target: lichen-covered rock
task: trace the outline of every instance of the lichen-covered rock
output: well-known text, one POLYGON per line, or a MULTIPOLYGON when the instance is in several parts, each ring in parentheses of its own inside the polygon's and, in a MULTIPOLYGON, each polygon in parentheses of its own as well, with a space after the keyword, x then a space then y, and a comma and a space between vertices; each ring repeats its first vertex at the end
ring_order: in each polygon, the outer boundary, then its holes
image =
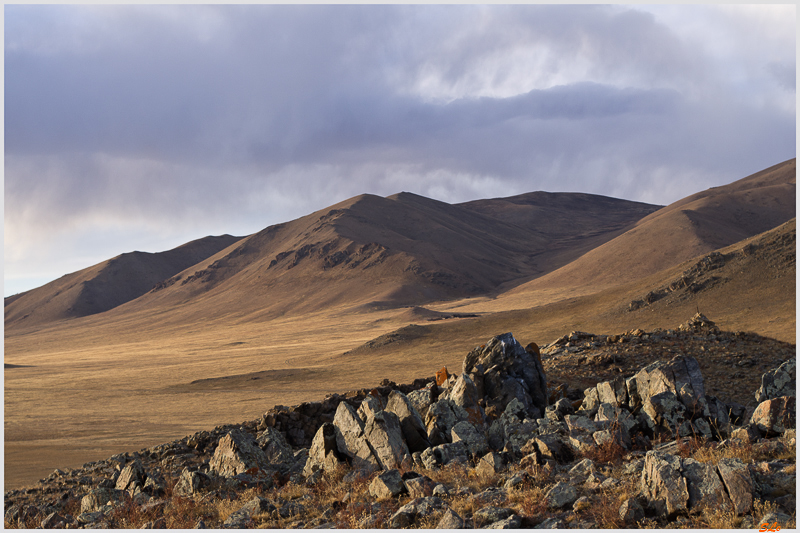
POLYGON ((123 468, 116 483, 116 488, 119 490, 127 490, 133 492, 137 486, 140 489, 144 485, 146 477, 146 472, 141 462, 137 459, 123 468))
POLYGON ((455 424, 451 431, 451 442, 463 441, 470 455, 475 457, 484 455, 488 450, 488 443, 485 436, 480 432, 470 423, 465 421, 462 421, 455 424))
POLYGON ((406 395, 399 391, 393 390, 389 396, 386 411, 393 413, 398 417, 404 437, 410 452, 420 452, 427 448, 431 445, 427 435, 427 429, 419 413, 414 405, 406 395))
POLYGON ((563 482, 559 482, 549 490, 545 495, 545 500, 547 507, 552 509, 570 507, 578 498, 577 491, 574 486, 563 482))
POLYGON ((285 464, 294 462, 294 453, 291 446, 287 442, 283 433, 276 429, 267 426, 256 439, 257 444, 264 452, 268 462, 272 464, 285 464))
POLYGON ((776 436, 783 433, 788 429, 793 429, 796 425, 796 399, 792 396, 785 396, 777 398, 771 399, 761 402, 756 408, 750 420, 750 424, 755 427, 763 434, 768 437, 776 436))
POLYGON ((732 458, 726 458, 720 460, 717 465, 717 471, 724 484, 737 515, 742 515, 749 512, 752 508, 753 500, 753 483, 748 468, 741 460, 732 458))
POLYGON ((332 471, 340 463, 336 443, 336 432, 333 424, 329 423, 324 423, 317 431, 310 447, 307 460, 303 472, 304 476, 308 477, 318 471, 332 471))
POLYGON ((387 499, 397 496, 406 490, 404 482, 400 473, 396 468, 377 475, 370 484, 369 488, 369 492, 371 496, 378 500, 387 499))
POLYGON ((699 462, 691 458, 682 459, 682 473, 687 482, 687 488, 689 495, 689 507, 693 509, 701 507, 726 510, 731 509, 731 502, 722 481, 713 464, 699 462))
POLYGON ((540 359, 523 348, 510 332, 492 338, 486 345, 473 349, 464 359, 462 372, 470 376, 479 364, 486 370, 483 376, 484 395, 488 405, 494 405, 503 410, 514 397, 524 405, 528 415, 536 419, 541 418, 548 403, 545 372, 540 359))
POLYGON ((209 477, 202 473, 194 471, 189 471, 189 469, 184 467, 177 482, 174 487, 173 491, 180 496, 187 497, 197 493, 203 488, 209 485, 210 481, 209 477))
POLYGON ((369 472, 379 470, 381 467, 364 433, 365 426, 355 409, 346 402, 340 402, 335 414, 333 423, 337 449, 341 454, 350 458, 354 469, 363 470, 369 472))
POLYGON ((659 515, 672 515, 676 513, 686 511, 688 507, 689 495, 686 481, 681 474, 681 463, 680 458, 672 455, 651 450, 647 452, 641 479, 641 490, 647 499, 649 508, 659 515))
POLYGON ((796 394, 796 360, 794 357, 779 365, 778 367, 767 372, 762 375, 761 385, 755 394, 757 402, 763 402, 770 399, 778 398, 784 396, 790 396, 794 397, 796 394))
POLYGON ((230 477, 244 473, 253 468, 262 469, 269 469, 269 462, 265 453, 259 446, 255 438, 247 432, 238 429, 234 429, 221 438, 209 465, 211 471, 222 477, 230 477))
POLYGON ((468 415, 467 421, 471 424, 477 426, 482 426, 485 421, 485 414, 483 408, 478 404, 481 399, 478 388, 472 379, 467 374, 463 373, 458 376, 452 388, 447 392, 447 397, 460 407, 466 411, 468 415))
POLYGON ((395 414, 387 411, 379 411, 367 419, 364 429, 364 434, 372 449, 382 469, 387 470, 401 466, 405 462, 411 463, 411 455, 404 440, 399 420, 395 414))
POLYGON ((426 469, 432 469, 440 467, 454 461, 460 462, 466 464, 468 461, 468 452, 466 447, 462 441, 458 441, 454 443, 447 443, 430 448, 421 453, 421 459, 426 469))
POLYGON ((122 501, 125 490, 104 488, 99 488, 91 491, 81 499, 81 508, 80 513, 91 513, 99 511, 102 508, 110 501, 115 502, 122 501))
POLYGON ((452 400, 446 399, 440 399, 432 404, 429 408, 426 417, 426 424, 428 439, 432 446, 451 442, 451 432, 453 427, 460 421, 467 421, 470 415, 461 407, 455 404, 452 400))

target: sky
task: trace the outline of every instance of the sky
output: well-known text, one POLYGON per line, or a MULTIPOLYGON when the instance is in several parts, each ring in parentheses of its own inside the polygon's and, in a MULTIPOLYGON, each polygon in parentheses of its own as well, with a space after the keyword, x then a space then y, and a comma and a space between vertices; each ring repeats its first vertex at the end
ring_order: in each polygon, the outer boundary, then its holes
POLYGON ((404 190, 451 203, 538 191, 584 192, 665 205, 701 190, 728 183, 796 156, 796 7, 792 5, 571 6, 387 5, 172 5, 124 6, 4 5, 4 296, 16 294, 127 251, 164 251, 205 235, 246 235, 366 192, 386 196, 404 190))

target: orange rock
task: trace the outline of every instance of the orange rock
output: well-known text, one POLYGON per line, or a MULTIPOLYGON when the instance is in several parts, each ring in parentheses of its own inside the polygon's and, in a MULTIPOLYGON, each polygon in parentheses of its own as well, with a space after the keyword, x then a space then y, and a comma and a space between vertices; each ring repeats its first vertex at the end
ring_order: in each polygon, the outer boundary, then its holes
POLYGON ((440 386, 449 378, 449 374, 447 370, 446 365, 445 367, 441 367, 443 368, 437 372, 435 376, 437 385, 440 386))

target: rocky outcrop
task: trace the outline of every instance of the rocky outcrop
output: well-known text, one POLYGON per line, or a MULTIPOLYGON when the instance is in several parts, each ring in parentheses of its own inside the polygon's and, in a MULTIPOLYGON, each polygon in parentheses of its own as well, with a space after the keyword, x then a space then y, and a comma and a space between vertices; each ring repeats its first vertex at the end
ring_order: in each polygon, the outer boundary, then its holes
POLYGON ((762 375, 761 384, 760 388, 755 392, 756 401, 760 402, 784 396, 796 397, 796 359, 793 358, 786 361, 776 368, 762 375))
POLYGON ((220 440, 215 452, 209 464, 211 471, 222 477, 230 477, 247 472, 252 469, 263 470, 269 469, 269 461, 265 453, 259 446, 255 438, 249 433, 239 430, 232 430, 220 440))

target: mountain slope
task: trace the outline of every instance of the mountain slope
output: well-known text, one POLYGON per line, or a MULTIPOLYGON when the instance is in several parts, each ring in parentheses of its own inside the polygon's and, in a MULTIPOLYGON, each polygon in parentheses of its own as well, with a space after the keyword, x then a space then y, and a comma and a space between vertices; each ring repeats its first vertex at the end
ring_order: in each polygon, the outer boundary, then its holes
POLYGON ((555 287, 581 287, 606 286, 647 276, 691 258, 734 243, 773 228, 796 216, 796 160, 792 159, 727 185, 706 190, 674 203, 643 218, 632 228, 621 235, 590 251, 575 261, 549 274, 515 289, 517 293, 555 287))
POLYGON ((228 235, 207 237, 190 242, 171 250, 158 253, 134 252, 122 254, 116 257, 74 273, 68 274, 41 287, 5 299, 5 328, 17 326, 31 327, 50 322, 101 313, 145 294, 159 282, 236 242, 239 238, 228 235))

